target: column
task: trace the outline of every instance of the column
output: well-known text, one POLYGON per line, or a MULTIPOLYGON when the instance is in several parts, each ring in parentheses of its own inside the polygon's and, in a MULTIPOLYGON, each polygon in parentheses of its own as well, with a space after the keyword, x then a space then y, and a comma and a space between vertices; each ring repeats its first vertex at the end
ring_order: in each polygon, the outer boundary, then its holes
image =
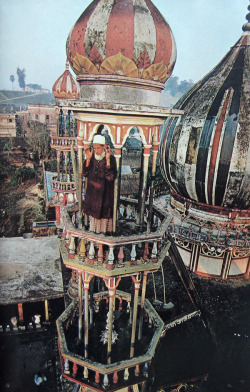
POLYGON ((56 217, 56 221, 57 225, 60 225, 61 221, 61 210, 60 206, 55 206, 56 217))
POLYGON ((199 259, 200 250, 200 246, 197 244, 193 244, 192 248, 190 264, 190 270, 191 272, 195 272, 197 268, 199 259))
POLYGON ((230 247, 229 249, 225 251, 223 260, 223 264, 222 268, 221 277, 223 280, 227 279, 229 272, 231 264, 232 258, 232 250, 230 247))
POLYGON ((142 336, 142 328, 143 322, 144 310, 145 302, 146 290, 147 276, 147 272, 144 272, 143 277, 142 287, 141 302, 141 308, 139 324, 138 339, 139 340, 141 340, 142 336))
MULTIPOLYGON (((108 338, 107 357, 107 363, 110 364, 111 364, 111 358, 112 342, 113 324, 113 316, 115 300, 115 288, 111 288, 113 289, 109 289, 109 307, 108 326, 108 338)), ((109 280, 113 280, 115 279, 111 279, 109 280)))
POLYGON ((66 125, 67 119, 68 110, 67 109, 63 109, 63 123, 64 127, 63 132, 64 136, 68 136, 67 127, 67 123, 66 125))
POLYGON ((142 177, 141 181, 141 192, 139 196, 140 200, 139 207, 139 220, 140 230, 142 231, 144 219, 145 207, 146 200, 147 180, 148 171, 150 152, 150 147, 152 146, 145 146, 143 152, 143 160, 141 176, 142 177))
POLYGON ((78 337, 80 341, 82 338, 82 326, 83 328, 82 319, 83 304, 82 287, 82 274, 83 273, 79 272, 78 281, 78 287, 79 309, 78 329, 78 337))
POLYGON ((48 321, 49 321, 49 307, 48 300, 45 300, 45 320, 48 321))
POLYGON ((151 230, 153 207, 153 206, 154 186, 156 173, 156 169, 157 157, 159 147, 159 143, 158 142, 153 144, 153 155, 152 162, 151 181, 150 188, 149 193, 150 191, 149 198, 149 212, 147 226, 147 232, 150 232, 151 230))
POLYGON ((138 300, 140 285, 140 276, 138 275, 136 276, 132 276, 132 278, 134 282, 135 287, 134 288, 134 295, 133 314, 132 328, 131 339, 130 354, 130 358, 133 358, 134 356, 135 341, 136 329, 137 314, 138 308, 138 300))
POLYGON ((121 276, 117 279, 113 278, 109 279, 104 279, 105 284, 108 289, 109 293, 109 308, 107 325, 108 331, 108 337, 107 356, 107 364, 111 364, 111 355, 112 343, 113 323, 113 317, 115 305, 115 297, 116 289, 121 279, 121 276))
POLYGON ((89 332, 89 284, 92 277, 92 276, 85 272, 83 273, 84 291, 84 357, 87 358, 88 358, 88 350, 89 332))
POLYGON ((23 305, 22 303, 18 303, 18 312, 19 322, 22 323, 24 322, 23 311, 23 305))
POLYGON ((65 183, 67 180, 67 162, 68 152, 64 151, 64 170, 63 170, 65 177, 65 183))
POLYGON ((78 139, 78 180, 79 190, 78 195, 79 215, 78 217, 79 221, 79 228, 82 228, 82 219, 83 205, 82 198, 83 170, 83 152, 84 146, 83 142, 84 134, 83 124, 79 122, 78 139))
POLYGON ((61 151, 56 150, 58 151, 56 151, 57 157, 57 181, 61 180, 60 179, 60 163, 61 151))
POLYGON ((248 259, 248 264, 246 272, 246 277, 250 276, 249 275, 250 269, 250 255, 248 259))
POLYGON ((115 153, 114 155, 116 159, 117 169, 117 178, 115 179, 114 188, 114 202, 113 221, 113 233, 116 233, 117 219, 118 201, 120 196, 119 194, 120 190, 121 178, 121 151, 122 151, 120 147, 116 147, 115 149, 115 153))

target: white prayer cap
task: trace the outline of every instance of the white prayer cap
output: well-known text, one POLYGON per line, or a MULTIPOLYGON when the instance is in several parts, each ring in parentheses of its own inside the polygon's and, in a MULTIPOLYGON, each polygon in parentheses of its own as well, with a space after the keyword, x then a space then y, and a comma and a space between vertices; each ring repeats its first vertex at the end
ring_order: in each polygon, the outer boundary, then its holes
POLYGON ((99 144, 104 145, 106 143, 105 138, 104 136, 97 134, 96 134, 93 139, 93 144, 99 144))

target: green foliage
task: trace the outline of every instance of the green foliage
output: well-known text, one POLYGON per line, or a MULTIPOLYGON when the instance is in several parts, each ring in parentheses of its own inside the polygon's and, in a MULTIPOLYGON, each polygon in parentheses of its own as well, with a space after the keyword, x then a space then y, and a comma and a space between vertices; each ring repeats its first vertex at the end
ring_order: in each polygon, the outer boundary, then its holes
POLYGON ((34 90, 41 90, 42 88, 42 86, 38 84, 28 84, 25 86, 32 88, 34 90))
POLYGON ((21 70, 18 66, 17 71, 18 81, 20 88, 25 88, 25 80, 26 76, 25 69, 23 69, 21 70))
POLYGON ((179 94, 180 95, 184 94, 185 92, 191 88, 194 84, 192 80, 187 81, 185 80, 179 82, 179 78, 175 76, 171 76, 167 81, 164 89, 165 91, 169 91, 172 96, 174 97, 174 96, 179 94))
POLYGON ((13 89, 13 84, 15 80, 15 79, 14 75, 10 75, 10 80, 12 84, 12 91, 13 89))
POLYGON ((9 151, 13 150, 14 146, 13 138, 11 137, 10 137, 8 142, 6 142, 2 148, 2 151, 9 151))
POLYGON ((28 142, 32 148, 32 149, 34 153, 38 152, 39 158, 45 158, 49 157, 50 153, 50 137, 47 129, 46 124, 43 124, 37 121, 30 121, 30 127, 32 131, 28 137, 28 142))
POLYGON ((9 163, 2 161, 0 161, 0 178, 2 179, 7 178, 14 172, 15 168, 14 166, 9 164, 9 163))
POLYGON ((11 149, 10 143, 8 142, 6 142, 3 147, 3 151, 10 151, 11 149))
POLYGON ((25 181, 29 179, 31 179, 35 177, 35 170, 29 167, 26 167, 24 164, 23 166, 16 168, 14 173, 11 178, 10 185, 14 187, 18 186, 19 185, 25 181))
POLYGON ((45 165, 46 171, 57 172, 57 161, 56 159, 52 159, 47 161, 46 160, 45 165))

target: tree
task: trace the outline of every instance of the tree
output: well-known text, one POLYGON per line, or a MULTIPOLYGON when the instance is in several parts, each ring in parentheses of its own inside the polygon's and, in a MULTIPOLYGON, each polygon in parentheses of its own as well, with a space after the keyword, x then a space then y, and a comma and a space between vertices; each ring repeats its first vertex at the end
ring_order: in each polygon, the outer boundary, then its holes
POLYGON ((187 82, 189 81, 184 80, 182 82, 181 80, 179 87, 178 86, 178 91, 183 94, 193 86, 193 82, 191 81, 187 82))
POLYGON ((41 90, 42 88, 42 86, 38 84, 28 84, 25 86, 32 88, 34 90, 41 90))
POLYGON ((18 81, 20 88, 23 88, 24 89, 26 85, 25 82, 26 73, 25 75, 25 69, 22 69, 22 70, 18 67, 17 69, 18 81))
POLYGON ((12 83, 12 91, 13 89, 13 84, 15 80, 15 79, 14 75, 10 75, 10 80, 12 83))
POLYGON ((30 125, 31 131, 28 136, 28 143, 31 145, 33 152, 38 154, 39 158, 39 159, 48 157, 50 153, 50 137, 47 128, 46 124, 43 124, 37 121, 30 121, 30 125))
POLYGON ((178 84, 179 78, 175 76, 171 76, 167 81, 165 85, 165 89, 163 90, 170 91, 171 95, 174 96, 178 91, 179 82, 178 84))

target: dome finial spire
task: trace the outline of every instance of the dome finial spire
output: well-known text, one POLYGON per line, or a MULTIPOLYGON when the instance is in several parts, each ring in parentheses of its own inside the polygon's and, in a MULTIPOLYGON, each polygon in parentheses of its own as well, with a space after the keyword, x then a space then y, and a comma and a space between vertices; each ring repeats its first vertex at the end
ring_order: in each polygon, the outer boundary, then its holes
MULTIPOLYGON (((246 16, 247 23, 245 23, 242 27, 243 32, 247 32, 248 31, 249 33, 250 29, 250 12, 248 12, 248 14, 246 16)), ((248 5, 248 11, 250 11, 250 5, 248 5)))

